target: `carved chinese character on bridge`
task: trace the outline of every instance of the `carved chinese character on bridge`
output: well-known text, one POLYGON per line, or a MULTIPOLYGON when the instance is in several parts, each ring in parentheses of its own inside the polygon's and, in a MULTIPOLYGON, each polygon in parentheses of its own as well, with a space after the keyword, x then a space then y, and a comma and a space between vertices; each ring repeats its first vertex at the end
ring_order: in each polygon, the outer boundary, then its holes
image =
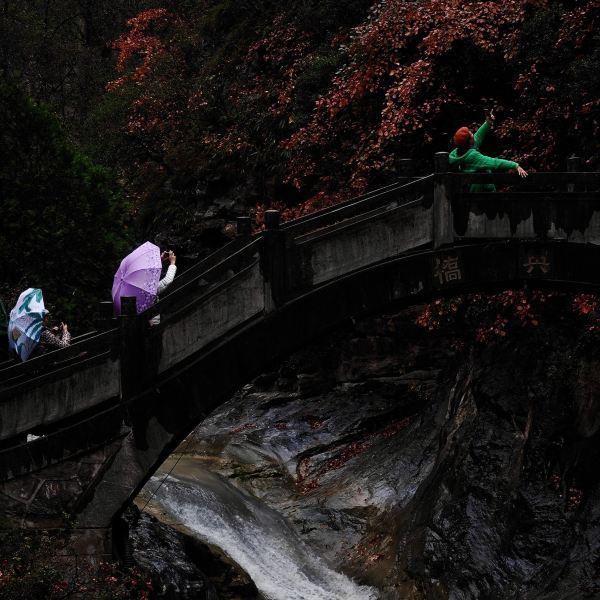
POLYGON ((435 258, 434 275, 437 278, 440 285, 447 283, 462 281, 462 272, 459 263, 459 259, 457 255, 452 256, 448 255, 440 258, 435 258))
POLYGON ((527 261, 523 263, 523 267, 525 267, 527 274, 531 274, 537 270, 542 273, 547 274, 550 270, 551 265, 548 260, 547 256, 529 255, 527 257, 527 261))

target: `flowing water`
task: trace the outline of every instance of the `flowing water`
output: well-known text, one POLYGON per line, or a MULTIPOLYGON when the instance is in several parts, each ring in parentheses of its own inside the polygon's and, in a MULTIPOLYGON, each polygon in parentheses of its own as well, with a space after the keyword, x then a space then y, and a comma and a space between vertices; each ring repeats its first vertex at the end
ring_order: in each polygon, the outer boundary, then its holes
POLYGON ((344 575, 332 569, 303 542, 289 524, 280 514, 251 496, 237 489, 224 478, 197 466, 188 466, 184 474, 172 475, 159 487, 165 475, 153 477, 144 490, 144 494, 151 494, 158 488, 152 502, 158 502, 170 519, 183 525, 205 542, 219 547, 248 573, 264 597, 270 600, 371 600, 377 597, 373 589, 358 585, 344 575))

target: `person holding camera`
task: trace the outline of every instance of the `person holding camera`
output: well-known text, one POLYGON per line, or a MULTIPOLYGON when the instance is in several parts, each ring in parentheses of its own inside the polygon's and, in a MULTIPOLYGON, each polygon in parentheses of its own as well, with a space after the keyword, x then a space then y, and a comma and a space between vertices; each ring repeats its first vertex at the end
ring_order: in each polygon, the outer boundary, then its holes
MULTIPOLYGON (((163 262, 168 261, 169 265, 164 277, 159 282, 157 292, 158 296, 165 291, 173 281, 175 277, 177 269, 176 262, 176 255, 172 250, 161 252, 161 259, 163 262)), ((155 315, 149 322, 152 326, 160 324, 160 315, 155 315)))
MULTIPOLYGON (((456 148, 449 154, 449 166, 463 173, 505 171, 516 170, 520 177, 527 177, 527 172, 516 162, 484 155, 479 150, 485 138, 495 119, 493 111, 486 111, 485 121, 474 134, 466 127, 462 127, 457 130, 453 137, 456 148)), ((497 188, 492 184, 472 184, 470 190, 472 192, 494 192, 497 188)))
POLYGON ((166 273, 163 279, 162 278, 159 282, 157 294, 159 295, 167 289, 169 285, 173 282, 177 270, 176 263, 176 256, 173 251, 169 250, 170 251, 163 251, 161 254, 161 260, 164 262, 169 260, 169 265, 166 273))
POLYGON ((49 313, 46 313, 44 317, 43 327, 38 346, 36 349, 41 353, 44 353, 53 350, 68 347, 70 344, 71 336, 66 323, 61 322, 59 326, 51 327, 49 313))

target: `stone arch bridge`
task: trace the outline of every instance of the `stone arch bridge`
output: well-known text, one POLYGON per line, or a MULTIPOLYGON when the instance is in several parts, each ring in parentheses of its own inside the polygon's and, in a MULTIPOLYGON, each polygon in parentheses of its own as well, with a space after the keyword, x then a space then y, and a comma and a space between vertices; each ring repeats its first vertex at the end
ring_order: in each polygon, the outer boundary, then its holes
POLYGON ((600 173, 582 173, 571 158, 568 172, 531 174, 525 181, 512 174, 449 174, 447 153, 436 154, 434 174, 412 178, 408 160, 404 177, 395 183, 355 199, 280 225, 277 211, 267 211, 264 232, 252 236, 249 217, 239 218, 237 238, 177 277, 169 292, 150 311, 136 317, 135 306, 124 300, 122 317, 98 319, 98 330, 76 339, 68 349, 58 350, 22 364, 0 363, 0 515, 13 524, 33 528, 70 528, 77 553, 111 553, 114 525, 120 514, 162 462, 208 413, 271 363, 351 317, 468 290, 528 285, 581 290, 600 289, 600 173), (470 183, 493 181, 503 192, 469 193, 470 183), (160 312, 161 325, 150 328, 148 319, 160 312), (24 442, 27 432, 41 435, 34 442, 24 442))

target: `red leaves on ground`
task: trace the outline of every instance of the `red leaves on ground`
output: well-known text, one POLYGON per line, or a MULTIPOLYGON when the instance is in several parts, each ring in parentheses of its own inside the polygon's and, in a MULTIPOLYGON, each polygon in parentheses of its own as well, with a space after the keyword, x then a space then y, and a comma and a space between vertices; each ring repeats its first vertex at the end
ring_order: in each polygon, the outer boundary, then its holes
POLYGON ((314 430, 319 429, 323 426, 326 421, 326 419, 319 419, 315 417, 308 417, 306 420, 310 427, 310 428, 314 430))
POLYGON ((360 440, 356 440, 343 447, 340 452, 328 460, 319 468, 313 476, 309 478, 311 467, 311 462, 310 458, 305 458, 300 461, 297 468, 297 483, 302 494, 305 494, 317 488, 320 484, 319 479, 328 473, 342 468, 345 464, 354 458, 361 455, 372 447, 378 440, 391 438, 405 429, 411 421, 409 416, 388 425, 382 429, 367 435, 366 437, 360 440))
POLYGON ((245 423, 231 430, 231 433, 239 433, 254 429, 256 429, 256 424, 252 423, 245 423))

